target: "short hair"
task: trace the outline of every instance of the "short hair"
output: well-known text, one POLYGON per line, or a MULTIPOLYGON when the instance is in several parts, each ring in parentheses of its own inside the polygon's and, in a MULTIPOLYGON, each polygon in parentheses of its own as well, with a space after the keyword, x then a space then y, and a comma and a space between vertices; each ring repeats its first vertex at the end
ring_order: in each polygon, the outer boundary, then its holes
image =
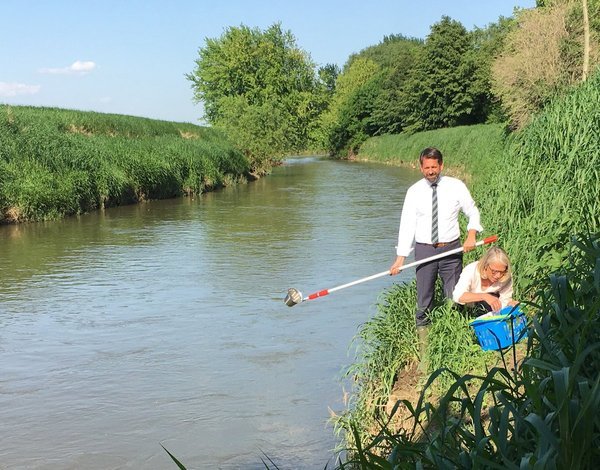
POLYGON ((502 264, 506 265, 506 272, 499 281, 505 282, 512 277, 510 261, 507 254, 503 249, 496 246, 491 246, 479 261, 477 266, 477 270, 479 274, 482 279, 487 279, 487 275, 485 273, 485 269, 493 262, 498 262, 502 264))
POLYGON ((434 147, 428 147, 421 151, 421 152, 419 156, 419 161, 421 165, 423 164, 423 160, 426 158, 432 159, 436 159, 440 165, 443 163, 443 158, 442 154, 440 150, 434 147))

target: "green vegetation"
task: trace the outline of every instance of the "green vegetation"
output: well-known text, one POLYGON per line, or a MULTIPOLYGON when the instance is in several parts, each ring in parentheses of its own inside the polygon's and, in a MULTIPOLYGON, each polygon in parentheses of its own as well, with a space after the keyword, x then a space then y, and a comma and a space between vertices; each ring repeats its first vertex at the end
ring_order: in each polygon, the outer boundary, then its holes
POLYGON ((505 43, 496 60, 492 63, 491 92, 500 100, 508 118, 515 128, 521 128, 530 121, 531 117, 552 100, 589 75, 589 64, 598 63, 598 57, 590 56, 590 49, 597 50, 600 37, 600 0, 579 1, 561 0, 538 0, 538 8, 520 11, 516 15, 517 28, 513 28, 506 36, 505 43), (583 20, 583 8, 585 4, 590 21, 587 26, 583 20))
POLYGON ((504 151, 505 141, 507 134, 504 126, 500 124, 481 124, 477 125, 456 127, 422 132, 409 135, 386 135, 370 138, 361 146, 357 158, 385 163, 417 165, 416 156, 426 147, 433 146, 442 149, 445 158, 448 163, 445 168, 446 173, 458 174, 468 179, 471 174, 478 174, 488 167, 495 167, 497 163, 494 158, 504 151))
POLYGON ((351 57, 339 76, 331 105, 323 117, 327 132, 327 145, 331 153, 338 155, 355 154, 362 143, 370 137, 394 133, 410 133, 459 125, 497 121, 499 112, 490 91, 491 57, 499 47, 512 22, 501 19, 498 24, 485 30, 468 31, 458 22, 445 17, 433 26, 425 41, 397 36, 386 37, 379 45, 370 47, 351 57))
MULTIPOLYGON (((562 98, 551 103, 525 129, 502 140, 498 126, 481 126, 478 138, 472 127, 431 132, 429 142, 444 142, 436 133, 449 136, 449 147, 461 154, 447 154, 448 162, 455 160, 476 172, 470 186, 481 209, 487 233, 496 233, 513 261, 516 297, 528 303, 532 321, 528 357, 512 374, 507 364, 496 364, 499 355, 475 349, 467 327, 450 305, 441 305, 434 314, 430 345, 432 391, 442 399, 436 405, 425 400, 407 405, 415 426, 394 430, 384 411, 395 374, 415 358, 413 317, 415 297, 414 285, 395 287, 384 294, 376 316, 361 327, 359 356, 349 372, 357 381, 351 410, 337 422, 346 433, 355 460, 348 462, 370 468, 411 468, 418 462, 428 468, 451 468, 478 465, 488 468, 572 468, 591 468, 600 439, 598 357, 600 345, 600 252, 598 235, 600 231, 600 113, 600 72, 562 98), (473 147, 467 152, 456 143, 461 132, 473 147), (571 234, 581 234, 573 246, 571 234)), ((382 148, 400 162, 408 157, 402 152, 422 146, 421 136, 378 138, 364 146, 372 153, 382 148)))
POLYGON ((200 49, 195 70, 186 77, 192 82, 196 100, 204 103, 207 121, 217 128, 223 129, 244 151, 255 169, 262 169, 271 165, 269 161, 289 153, 315 147, 314 136, 318 116, 325 107, 331 93, 331 72, 335 73, 335 67, 329 66, 316 73, 314 65, 306 53, 298 48, 291 32, 282 30, 280 24, 274 24, 264 31, 246 26, 229 27, 219 39, 206 39, 206 46, 200 49))
POLYGON ((39 108, 2 105, 0 109, 0 223, 51 219, 85 212, 100 208, 145 200, 172 197, 187 194, 195 194, 245 179, 250 167, 248 162, 219 131, 198 126, 125 116, 47 108, 39 108))
MULTIPOLYGON (((449 303, 435 308, 430 336, 430 389, 439 400, 400 401, 391 413, 408 412, 411 427, 389 417, 387 403, 395 379, 414 361, 417 351, 414 325, 415 285, 395 286, 380 296, 377 315, 359 329, 357 361, 347 372, 356 379, 349 410, 337 420, 337 429, 345 434, 350 459, 340 467, 385 468, 590 468, 597 458, 600 439, 600 382, 598 371, 600 344, 600 183, 600 73, 597 69, 600 31, 600 1, 540 0, 536 9, 515 12, 515 16, 470 32, 448 16, 433 25, 425 41, 394 34, 350 57, 341 71, 331 63, 319 68, 297 46, 293 35, 276 24, 263 31, 242 26, 228 28, 219 39, 208 39, 199 52, 194 71, 188 75, 197 101, 203 101, 210 128, 130 117, 54 109, 0 106, 0 223, 48 219, 141 200, 198 193, 264 173, 285 154, 324 148, 331 154, 413 166, 420 150, 431 145, 441 148, 447 160, 446 171, 466 179, 480 208, 488 235, 496 232, 512 260, 515 276, 515 297, 527 303, 531 322, 525 361, 519 363, 479 349, 463 315, 449 303)), ((469 253, 464 261, 474 260, 480 253, 469 253)))
MULTIPOLYGON (((569 263, 542 283, 533 303, 538 312, 529 331, 526 360, 511 372, 512 358, 503 356, 501 364, 481 373, 467 374, 438 369, 429 380, 434 381, 442 374, 450 375, 452 382, 437 402, 427 402, 422 395, 417 403, 406 401, 397 404, 392 414, 403 405, 409 409, 413 423, 398 433, 382 416, 376 435, 359 446, 339 468, 362 468, 383 469, 406 468, 595 468, 600 437, 600 379, 598 375, 598 362, 600 358, 600 263, 600 238, 597 234, 573 241, 569 263)), ((351 424, 356 443, 361 441, 357 425, 351 424)))
MULTIPOLYGON (((321 118, 326 136, 324 142, 331 154, 341 156, 354 155, 367 138, 387 134, 410 133, 473 124, 509 122, 512 128, 521 128, 538 112, 554 98, 561 95, 584 77, 583 65, 587 56, 591 71, 600 58, 598 54, 585 53, 582 3, 578 1, 556 0, 544 2, 540 8, 516 11, 513 18, 501 18, 495 23, 468 31, 457 21, 444 17, 430 28, 430 33, 424 41, 397 35, 388 36, 378 45, 369 47, 350 57, 339 76, 330 106, 321 118)), ((598 49, 600 34, 600 0, 588 0, 590 48, 592 52, 598 49)))
POLYGON ((444 16, 441 21, 433 25, 423 48, 421 59, 417 64, 407 88, 407 108, 410 110, 405 120, 406 131, 412 132, 477 123, 476 119, 481 113, 475 109, 486 105, 477 101, 478 96, 471 88, 476 82, 477 61, 469 53, 472 47, 472 40, 470 35, 461 23, 444 16))

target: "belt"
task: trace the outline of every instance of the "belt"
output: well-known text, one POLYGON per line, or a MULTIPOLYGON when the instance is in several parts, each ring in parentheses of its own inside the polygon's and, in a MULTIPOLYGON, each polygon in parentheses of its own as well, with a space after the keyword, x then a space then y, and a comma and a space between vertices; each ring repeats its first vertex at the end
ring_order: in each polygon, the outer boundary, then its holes
POLYGON ((427 246, 431 246, 435 248, 438 248, 445 247, 454 243, 460 239, 455 239, 455 240, 448 242, 440 242, 432 244, 422 243, 419 242, 418 244, 427 246))

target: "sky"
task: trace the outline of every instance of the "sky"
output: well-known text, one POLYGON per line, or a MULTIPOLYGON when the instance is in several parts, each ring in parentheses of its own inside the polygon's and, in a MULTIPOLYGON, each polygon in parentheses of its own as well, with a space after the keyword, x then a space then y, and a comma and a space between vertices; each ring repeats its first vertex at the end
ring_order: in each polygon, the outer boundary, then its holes
POLYGON ((199 50, 204 47, 207 38, 219 39, 227 28, 243 25, 264 30, 275 23, 281 23, 282 29, 291 31, 299 48, 307 52, 317 65, 336 64, 341 68, 350 55, 382 41, 384 37, 393 34, 425 39, 433 25, 445 15, 460 22, 469 30, 496 22, 500 16, 511 17, 515 8, 533 8, 536 0, 303 0, 0 0, 2 23, 0 30, 0 104, 45 106, 138 116, 171 121, 204 124, 202 103, 195 103, 190 81, 184 76, 193 71, 199 50))

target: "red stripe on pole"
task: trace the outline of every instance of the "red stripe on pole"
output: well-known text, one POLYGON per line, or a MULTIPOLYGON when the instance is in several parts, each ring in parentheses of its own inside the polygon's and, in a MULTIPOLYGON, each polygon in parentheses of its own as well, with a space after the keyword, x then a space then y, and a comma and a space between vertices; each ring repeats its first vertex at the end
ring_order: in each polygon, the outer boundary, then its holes
POLYGON ((327 295, 329 294, 329 290, 327 289, 320 291, 312 294, 308 296, 309 301, 310 300, 327 295))
POLYGON ((496 235, 494 235, 483 239, 483 244, 486 244, 495 242, 498 240, 498 236, 496 235))

